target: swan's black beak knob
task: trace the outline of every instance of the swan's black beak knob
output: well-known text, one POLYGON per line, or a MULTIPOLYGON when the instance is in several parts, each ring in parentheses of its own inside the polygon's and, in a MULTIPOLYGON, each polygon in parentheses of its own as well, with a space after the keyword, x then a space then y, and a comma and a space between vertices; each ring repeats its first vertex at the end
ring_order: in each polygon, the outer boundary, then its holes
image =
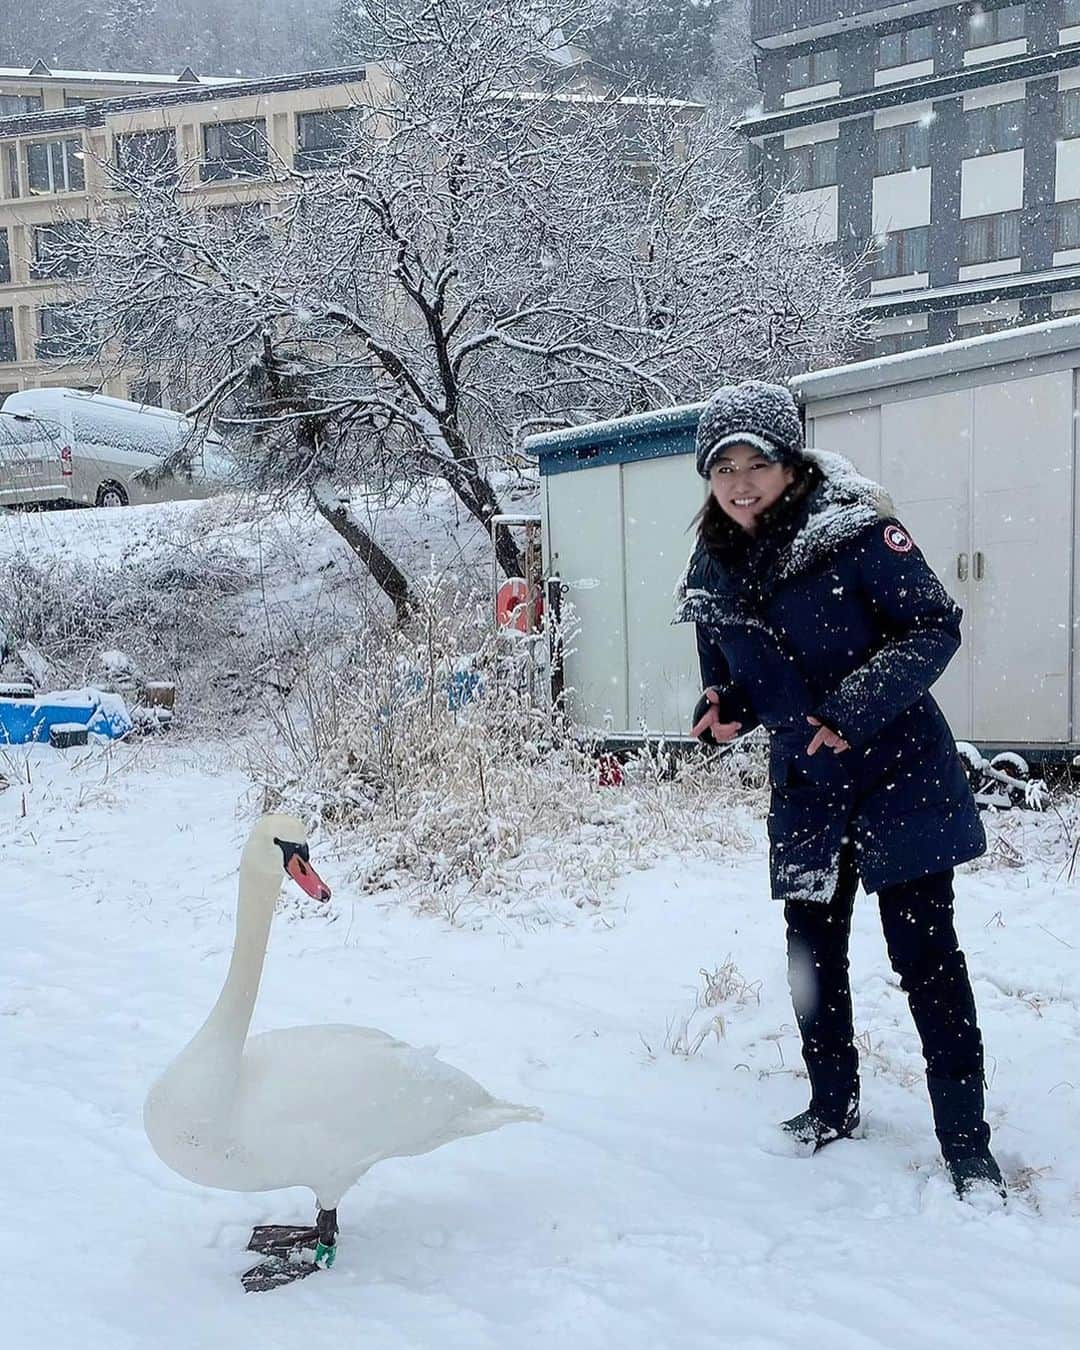
POLYGON ((283 854, 284 870, 300 887, 305 893, 317 900, 324 902, 331 898, 331 890, 322 880, 310 864, 308 846, 275 839, 283 854))

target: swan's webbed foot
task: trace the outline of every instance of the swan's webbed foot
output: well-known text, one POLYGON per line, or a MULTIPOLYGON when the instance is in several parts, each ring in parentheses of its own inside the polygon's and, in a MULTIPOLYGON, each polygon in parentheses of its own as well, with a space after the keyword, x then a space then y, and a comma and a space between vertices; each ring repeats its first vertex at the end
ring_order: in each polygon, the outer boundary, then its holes
POLYGON ((254 1228, 247 1249, 271 1258, 243 1273, 242 1282, 247 1292, 263 1292, 306 1277, 320 1268, 330 1269, 336 1257, 336 1240, 338 1229, 336 1211, 319 1208, 316 1227, 288 1225, 265 1225, 254 1228), (314 1259, 303 1259, 302 1252, 314 1251, 314 1259))
POLYGON ((318 1228, 289 1225, 265 1225, 254 1228, 246 1249, 270 1256, 288 1257, 291 1253, 316 1247, 320 1240, 318 1228))
POLYGON ((264 1292, 304 1278, 317 1271, 320 1267, 312 1262, 291 1260, 284 1256, 272 1256, 267 1260, 251 1268, 240 1277, 246 1292, 264 1292))

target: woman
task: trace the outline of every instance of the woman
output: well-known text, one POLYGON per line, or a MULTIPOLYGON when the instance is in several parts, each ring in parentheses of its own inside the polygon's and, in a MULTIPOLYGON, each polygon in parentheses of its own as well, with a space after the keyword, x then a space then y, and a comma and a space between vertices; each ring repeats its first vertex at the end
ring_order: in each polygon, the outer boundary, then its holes
POLYGON ((785 902, 790 985, 811 1087, 809 1108, 780 1126, 793 1149, 808 1153, 855 1132, 859 1122, 858 1059, 854 1044, 847 955, 852 907, 858 881, 877 895, 887 946, 921 1038, 936 1132, 947 1168, 959 1196, 986 1183, 1005 1196, 984 1116, 982 1044, 966 965, 953 928, 953 867, 985 852, 985 835, 947 723, 928 691, 960 645, 960 614, 877 488, 840 456, 805 450, 798 409, 786 388, 746 380, 715 393, 702 412, 696 439, 696 468, 709 485, 696 545, 680 590, 675 622, 695 622, 704 693, 695 712, 693 734, 711 742, 727 741, 759 724, 769 730, 771 805, 768 822, 773 895, 785 902))

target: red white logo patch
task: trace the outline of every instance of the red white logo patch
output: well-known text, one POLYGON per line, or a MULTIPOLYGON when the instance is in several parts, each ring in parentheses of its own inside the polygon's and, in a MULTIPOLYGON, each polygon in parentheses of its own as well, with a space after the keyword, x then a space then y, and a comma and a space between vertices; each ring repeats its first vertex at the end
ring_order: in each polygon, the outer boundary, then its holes
POLYGON ((913 549, 913 541, 904 529, 897 525, 888 525, 884 531, 884 541, 891 550, 898 553, 905 553, 913 549))

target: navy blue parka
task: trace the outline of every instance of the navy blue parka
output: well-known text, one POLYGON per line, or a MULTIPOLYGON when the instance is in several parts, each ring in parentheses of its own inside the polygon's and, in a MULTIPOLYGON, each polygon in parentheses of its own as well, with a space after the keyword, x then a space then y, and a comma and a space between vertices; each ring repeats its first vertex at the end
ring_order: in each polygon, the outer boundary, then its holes
POLYGON ((947 722, 928 691, 959 647, 961 613, 897 519, 886 496, 839 455, 809 450, 805 455, 819 470, 817 485, 794 507, 784 527, 748 547, 739 563, 718 556, 699 541, 680 586, 674 622, 695 622, 703 686, 717 689, 721 721, 741 721, 744 733, 760 723, 770 732, 770 821, 772 892, 779 899, 830 900, 837 883, 839 851, 846 840, 853 843, 863 884, 869 892, 953 867, 985 852, 985 834, 947 722), (838 755, 824 746, 812 757, 805 752, 814 731, 808 714, 840 734, 852 748, 838 755))

